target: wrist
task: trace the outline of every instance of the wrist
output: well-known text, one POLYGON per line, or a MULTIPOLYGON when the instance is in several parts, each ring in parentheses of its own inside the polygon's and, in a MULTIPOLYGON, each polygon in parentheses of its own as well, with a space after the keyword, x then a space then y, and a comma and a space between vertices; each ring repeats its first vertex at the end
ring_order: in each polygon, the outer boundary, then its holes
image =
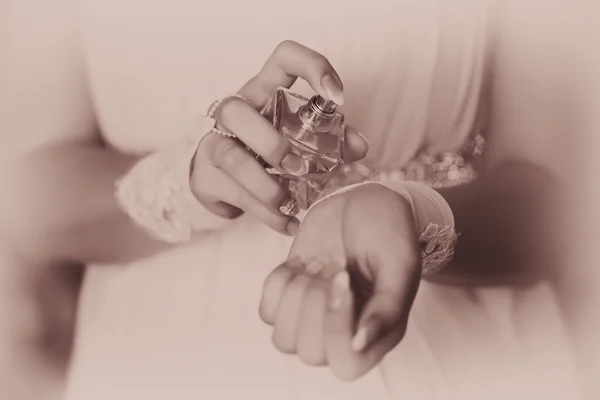
POLYGON ((420 232, 426 229, 430 224, 434 224, 442 226, 448 226, 454 228, 455 224, 453 212, 443 196, 434 189, 426 185, 420 183, 409 181, 396 182, 386 181, 367 181, 357 184, 348 186, 334 192, 320 200, 321 201, 334 196, 355 197, 370 196, 379 200, 384 196, 390 196, 396 199, 400 198, 410 206, 411 212, 415 220, 416 229, 420 232))
POLYGON ((450 207, 442 195, 429 186, 420 183, 409 181, 369 181, 346 187, 325 197, 319 201, 338 196, 356 201, 362 207, 370 204, 368 198, 373 202, 372 207, 382 207, 387 204, 404 205, 410 210, 390 209, 388 214, 413 215, 416 233, 421 250, 423 276, 437 272, 452 261, 458 236, 454 229, 454 217, 450 207), (389 203, 381 196, 389 196, 395 200, 389 203))

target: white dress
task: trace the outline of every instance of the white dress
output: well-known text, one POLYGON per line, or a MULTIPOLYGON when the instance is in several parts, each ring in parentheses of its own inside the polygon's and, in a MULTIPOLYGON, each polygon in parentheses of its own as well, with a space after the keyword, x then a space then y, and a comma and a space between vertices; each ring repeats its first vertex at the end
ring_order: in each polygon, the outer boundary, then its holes
MULTIPOLYGON (((264 277, 285 258, 291 239, 274 233, 251 218, 244 217, 199 241, 129 265, 90 265, 81 296, 76 346, 68 387, 67 400, 238 399, 242 398, 277 399, 500 399, 511 398, 550 399, 577 398, 577 381, 560 314, 550 285, 542 284, 526 288, 459 288, 423 283, 416 301, 406 338, 380 366, 355 383, 339 383, 326 368, 307 367, 294 357, 281 354, 271 345, 271 330, 259 320, 257 310, 264 277)), ((78 18, 89 80, 98 119, 106 140, 123 152, 155 151, 188 133, 213 100, 238 89, 257 72, 279 41, 293 39, 326 55, 344 80, 347 103, 342 109, 349 121, 370 139, 369 160, 380 167, 397 168, 410 159, 425 141, 445 150, 457 149, 474 128, 476 104, 483 83, 486 2, 471 0, 373 0, 369 1, 311 0, 200 1, 79 0, 78 18)), ((307 94, 307 86, 300 82, 294 89, 307 94)))

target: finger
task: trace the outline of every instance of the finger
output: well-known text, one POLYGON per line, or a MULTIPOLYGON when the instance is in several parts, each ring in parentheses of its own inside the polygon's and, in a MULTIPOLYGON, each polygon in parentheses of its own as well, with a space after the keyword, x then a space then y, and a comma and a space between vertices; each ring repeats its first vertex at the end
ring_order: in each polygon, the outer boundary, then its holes
POLYGON ((232 98, 222 104, 217 111, 217 119, 225 130, 233 133, 247 146, 272 166, 282 171, 297 175, 303 173, 304 163, 297 151, 286 137, 278 133, 269 121, 261 116, 254 108, 244 101, 236 98, 232 98))
MULTIPOLYGON (((368 300, 359 317, 357 331, 352 341, 352 349, 356 352, 363 352, 376 343, 392 335, 400 341, 406 328, 410 310, 417 291, 419 280, 418 267, 419 259, 410 246, 399 245, 401 242, 399 238, 393 250, 391 246, 382 247, 384 250, 373 256, 368 260, 370 264, 369 270, 374 271, 373 294, 368 300)), ((390 343, 390 349, 398 343, 390 343)))
POLYGON ((326 359, 324 341, 324 322, 327 304, 327 297, 328 286, 325 281, 316 277, 311 282, 307 290, 301 314, 300 323, 298 330, 297 351, 298 357, 306 364, 312 366, 321 366, 326 365, 326 359))
POLYGON ((246 149, 242 147, 239 141, 216 134, 213 134, 206 137, 201 151, 205 152, 207 157, 210 162, 224 171, 255 197, 274 212, 279 213, 281 208, 289 203, 290 199, 289 193, 270 175, 266 171, 255 158, 246 149))
POLYGON ((389 350, 400 341, 406 328, 411 300, 398 298, 396 294, 389 294, 377 293, 366 304, 360 317, 360 321, 356 333, 352 339, 351 347, 354 352, 363 352, 368 351, 371 347, 392 335, 397 338, 397 342, 389 344, 390 346, 389 350))
POLYGON ((350 350, 351 341, 354 333, 354 300, 350 288, 350 279, 347 271, 341 271, 331 280, 328 298, 328 306, 324 323, 324 343, 327 361, 332 371, 339 379, 346 380, 352 379, 354 367, 357 361, 357 354, 350 350))
POLYGON ((354 298, 350 289, 349 275, 345 271, 337 274, 332 282, 329 300, 329 307, 325 318, 324 339, 327 361, 333 373, 341 380, 348 381, 357 379, 375 367, 399 340, 400 334, 390 335, 373 346, 366 351, 358 353, 351 349, 355 330, 354 298))
POLYGON ((244 213, 244 211, 232 205, 222 201, 221 196, 216 195, 206 191, 207 188, 212 188, 221 187, 220 177, 223 173, 216 167, 200 163, 196 163, 200 165, 194 165, 192 171, 190 178, 190 183, 191 191, 195 198, 209 211, 224 218, 231 219, 237 218, 244 213))
POLYGON ((296 260, 289 260, 280 265, 271 272, 264 281, 262 294, 259 309, 259 314, 264 323, 274 326, 278 309, 285 289, 294 276, 299 272, 300 268, 296 260))
POLYGON ((366 138, 352 127, 347 125, 346 126, 346 133, 344 153, 344 161, 349 163, 354 162, 360 161, 366 156, 369 149, 369 144, 366 138))
POLYGON ((227 219, 235 219, 241 216, 244 212, 240 209, 236 207, 221 201, 203 201, 202 204, 207 210, 217 215, 227 219))
POLYGON ((295 218, 287 217, 280 213, 276 213, 256 198, 232 178, 219 168, 208 164, 203 164, 195 167, 194 173, 191 179, 192 191, 197 199, 208 209, 226 209, 219 203, 224 203, 251 214, 276 231, 288 235, 294 235, 299 226, 299 221, 295 218))
POLYGON ((297 274, 286 287, 283 294, 278 308, 277 313, 272 340, 275 346, 281 351, 287 354, 292 354, 296 352, 296 348, 298 329, 300 322, 300 314, 302 310, 306 292, 310 282, 310 276, 303 274, 297 274))
POLYGON ((344 104, 343 87, 341 79, 326 57, 311 49, 293 41, 284 41, 278 45, 256 77, 252 79, 240 90, 240 94, 248 99, 255 105, 261 107, 265 105, 279 86, 291 87, 298 77, 306 80, 316 93, 340 105, 344 104))
MULTIPOLYGON (((357 336, 353 347, 359 352, 367 348, 377 341, 404 328, 420 279, 420 255, 412 213, 410 206, 406 201, 382 201, 379 206, 371 210, 372 216, 360 227, 367 231, 376 230, 381 234, 376 238, 363 238, 352 242, 350 247, 355 255, 356 263, 359 271, 368 271, 372 285, 372 295, 367 301, 358 319, 357 336), (395 215, 400 217, 390 219, 388 215, 395 215)), ((387 190, 383 191, 394 198, 399 195, 387 190)), ((363 211, 358 208, 354 210, 349 208, 348 212, 358 212, 363 211)))

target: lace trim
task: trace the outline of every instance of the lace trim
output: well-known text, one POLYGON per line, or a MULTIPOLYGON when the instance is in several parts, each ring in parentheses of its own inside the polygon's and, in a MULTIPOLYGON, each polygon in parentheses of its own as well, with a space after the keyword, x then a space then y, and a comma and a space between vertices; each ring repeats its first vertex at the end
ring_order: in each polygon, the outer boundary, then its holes
POLYGON ((419 237, 419 241, 421 245, 422 267, 422 274, 425 275, 433 274, 439 271, 453 259, 456 245, 458 239, 458 235, 452 226, 442 226, 435 224, 429 224, 419 237))
MULTIPOLYGON (((458 236, 454 230, 448 226, 442 227, 436 224, 429 224, 426 229, 422 232, 419 238, 421 245, 422 267, 422 275, 427 276, 438 272, 453 258, 455 246, 458 236)), ((355 293, 359 294, 359 299, 369 299, 373 293, 373 283, 364 276, 358 269, 356 265, 350 263, 348 270, 351 277, 351 284, 355 293)))
POLYGON ((220 224, 220 217, 212 216, 212 219, 219 219, 219 221, 210 221, 211 217, 197 201, 191 191, 189 181, 190 163, 194 156, 198 144, 204 135, 214 129, 215 123, 214 119, 208 117, 200 120, 198 128, 184 140, 182 144, 147 156, 138 161, 129 172, 120 178, 116 183, 115 197, 121 209, 125 211, 133 221, 150 235, 159 240, 171 243, 185 242, 190 240, 194 231, 212 223, 216 225, 220 224))
MULTIPOLYGON (((129 216, 132 220, 154 237, 160 240, 172 243, 189 240, 191 236, 191 225, 186 221, 188 213, 184 193, 189 189, 185 186, 187 169, 184 164, 175 162, 176 152, 167 152, 163 153, 157 153, 142 159, 123 177, 116 184, 116 198, 120 206, 129 216)), ((185 151, 180 155, 185 157, 185 151)))

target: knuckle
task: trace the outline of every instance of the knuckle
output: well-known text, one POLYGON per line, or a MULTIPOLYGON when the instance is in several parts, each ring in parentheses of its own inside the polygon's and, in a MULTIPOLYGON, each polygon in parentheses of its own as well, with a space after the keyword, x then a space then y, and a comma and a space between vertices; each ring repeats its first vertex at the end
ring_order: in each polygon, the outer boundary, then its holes
POLYGON ((226 170, 232 170, 242 165, 244 161, 246 154, 245 150, 239 147, 233 140, 228 139, 221 141, 220 145, 216 146, 215 151, 214 159, 218 165, 222 168, 226 170))
POLYGON ((265 296, 265 299, 270 299, 274 301, 278 301, 280 299, 274 295, 283 293, 283 290, 293 278, 294 272, 284 263, 279 266, 272 272, 267 276, 264 282, 263 287, 263 292, 265 296))
POLYGON ((337 365, 330 366, 330 368, 335 377, 341 381, 346 382, 351 382, 357 380, 362 374, 360 370, 353 365, 349 364, 341 364, 337 365))
POLYGON ((309 366, 313 366, 317 367, 326 365, 326 358, 323 353, 316 350, 300 348, 300 346, 298 350, 298 355, 301 361, 305 364, 309 366))
POLYGON ((216 115, 216 120, 227 127, 232 121, 236 119, 239 114, 247 104, 246 102, 238 98, 233 97, 224 102, 217 110, 216 115))
POLYGON ((224 169, 228 170, 232 170, 238 168, 243 162, 243 155, 240 149, 237 146, 233 145, 225 149, 221 156, 220 164, 224 169))
POLYGON ((272 336, 272 342, 275 347, 281 352, 285 354, 295 354, 295 347, 291 340, 289 340, 276 329, 275 329, 272 336))
POLYGON ((273 187, 266 190, 263 195, 264 197, 264 201, 270 206, 276 210, 282 205, 283 201, 287 196, 286 191, 279 185, 273 185, 273 187))
POLYGON ((202 139, 198 148, 198 156, 203 159, 209 164, 216 166, 220 164, 223 154, 227 152, 229 148, 235 146, 235 142, 230 138, 225 137, 213 132, 211 132, 202 139))
POLYGON ((321 71, 324 71, 332 69, 332 67, 328 59, 323 55, 317 52, 313 52, 312 59, 310 60, 312 65, 316 68, 321 71))
POLYGON ((260 318, 265 324, 269 325, 273 325, 274 321, 274 316, 272 312, 271 313, 272 307, 268 304, 263 301, 260 302, 258 313, 260 318))
POLYGON ((279 43, 276 47, 274 51, 274 54, 279 54, 284 53, 292 49, 298 45, 298 43, 292 40, 283 40, 283 41, 279 43))
POLYGON ((287 274, 286 270, 282 267, 278 267, 266 277, 263 286, 263 293, 267 296, 272 290, 276 290, 279 287, 283 286, 287 281, 287 274))
POLYGON ((293 40, 284 40, 277 45, 273 53, 275 58, 282 58, 287 57, 290 52, 298 52, 302 54, 306 62, 321 72, 327 70, 333 69, 331 64, 325 56, 318 52, 308 48, 293 40))

